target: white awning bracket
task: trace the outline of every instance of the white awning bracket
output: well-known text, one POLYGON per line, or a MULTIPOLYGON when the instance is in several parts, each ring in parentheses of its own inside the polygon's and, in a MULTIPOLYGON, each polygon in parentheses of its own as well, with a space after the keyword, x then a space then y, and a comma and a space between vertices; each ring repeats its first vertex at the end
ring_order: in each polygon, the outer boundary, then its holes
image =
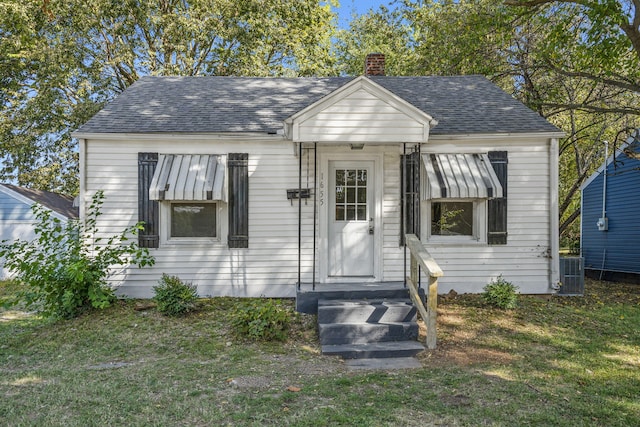
POLYGON ((491 164, 487 154, 422 154, 422 160, 426 181, 422 187, 422 196, 423 200, 454 198, 470 198, 475 199, 498 198, 503 197, 503 189, 491 164))
POLYGON ((224 181, 225 169, 220 155, 186 155, 160 154, 149 191, 149 199, 154 200, 225 200, 224 181))

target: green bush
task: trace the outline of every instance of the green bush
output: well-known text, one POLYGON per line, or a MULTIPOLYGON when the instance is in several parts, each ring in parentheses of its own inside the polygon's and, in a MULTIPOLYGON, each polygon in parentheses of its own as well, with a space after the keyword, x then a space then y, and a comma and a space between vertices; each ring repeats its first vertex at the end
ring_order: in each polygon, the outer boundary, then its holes
POLYGON ((5 267, 16 275, 15 279, 27 285, 25 290, 19 292, 8 304, 13 305, 23 302, 27 308, 33 306, 41 311, 42 316, 54 318, 73 318, 89 307, 104 308, 110 305, 115 297, 112 289, 106 284, 112 267, 135 264, 139 267, 153 265, 154 259, 145 248, 139 248, 136 239, 129 241, 143 227, 140 223, 127 228, 119 234, 105 240, 96 236, 98 232, 96 224, 105 195, 100 191, 95 194, 84 221, 70 220, 65 223, 52 215, 50 210, 36 204, 33 209, 37 222, 35 229, 35 238, 30 241, 16 240, 12 242, 2 241, 0 245, 0 258, 5 258, 5 267))
POLYGON ((232 325, 237 335, 243 337, 247 337, 251 339, 268 341, 273 340, 283 341, 286 340, 291 320, 292 313, 290 309, 272 299, 253 299, 232 316, 232 325))
POLYGON ((197 288, 194 284, 184 282, 176 276, 171 276, 163 274, 158 285, 153 288, 155 293, 154 300, 157 304, 157 309, 163 314, 169 316, 180 316, 195 310, 198 297, 197 288))
POLYGON ((500 276, 484 287, 484 291, 482 295, 484 302, 494 307, 505 309, 513 309, 517 307, 518 297, 518 287, 507 281, 502 278, 501 274, 500 276))

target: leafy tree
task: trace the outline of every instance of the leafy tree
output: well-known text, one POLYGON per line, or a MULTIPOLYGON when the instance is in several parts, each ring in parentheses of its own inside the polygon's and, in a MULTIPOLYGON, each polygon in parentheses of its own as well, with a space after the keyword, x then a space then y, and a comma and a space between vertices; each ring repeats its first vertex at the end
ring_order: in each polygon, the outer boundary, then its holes
POLYGON ((348 31, 340 31, 336 47, 341 64, 348 74, 361 74, 363 61, 367 53, 378 51, 387 55, 387 75, 437 75, 482 74, 492 77, 508 74, 505 69, 508 65, 505 55, 510 43, 513 30, 512 22, 517 16, 508 9, 488 0, 432 1, 406 1, 396 2, 393 11, 383 6, 353 19, 348 31))
POLYGON ((540 112, 568 133, 560 148, 560 231, 565 241, 578 238, 579 232, 577 220, 580 214, 579 187, 603 161, 603 141, 609 141, 614 148, 634 128, 640 126, 640 38, 640 1, 594 0, 506 0, 519 15, 521 23, 535 21, 541 27, 537 34, 544 35, 537 43, 535 68, 553 84, 539 96, 537 104, 540 112))
POLYGON ((62 32, 62 25, 50 18, 50 11, 45 8, 47 1, 0 1, 0 18, 3 23, 0 29, 0 147, 3 165, 0 171, 0 180, 16 179, 19 184, 73 194, 77 187, 77 153, 68 131, 84 122, 99 109, 104 98, 95 82, 98 75, 95 68, 83 62, 82 57, 77 54, 76 46, 62 32))
POLYGON ((38 222, 35 229, 36 238, 32 241, 18 240, 11 242, 3 241, 0 245, 0 259, 5 258, 5 267, 16 275, 16 279, 27 285, 27 289, 18 295, 16 300, 9 302, 15 304, 23 301, 27 307, 37 306, 45 317, 60 318, 68 318, 75 317, 88 307, 104 308, 110 305, 114 298, 113 290, 107 286, 106 281, 113 266, 135 264, 139 267, 154 265, 154 258, 150 256, 147 249, 138 247, 136 240, 128 240, 142 228, 141 223, 130 227, 104 241, 95 237, 97 231, 96 224, 104 197, 101 191, 94 195, 84 223, 72 220, 64 224, 57 218, 51 215, 51 211, 39 205, 34 205, 34 212, 38 222))
POLYGON ((508 72, 508 49, 511 45, 514 31, 513 20, 515 15, 506 8, 489 0, 461 0, 457 1, 406 1, 403 10, 403 17, 411 25, 418 60, 413 71, 415 75, 439 75, 482 74, 494 79, 508 72))
MULTIPOLYGON (((544 46, 545 64, 550 69, 565 76, 585 79, 624 91, 640 93, 640 0, 508 0, 505 4, 522 7, 523 18, 535 16, 548 22, 544 46)), ((640 114, 640 108, 630 105, 622 108, 614 106, 615 110, 625 113, 640 114)), ((587 108, 597 112, 612 109, 595 105, 583 104, 580 108, 587 108)))
POLYGON ((30 0, 0 0, 0 18, 4 24, 0 27, 0 147, 4 156, 0 179, 15 179, 22 185, 74 194, 77 190, 77 146, 70 133, 94 114, 109 100, 143 75, 204 75, 305 76, 330 74, 334 66, 330 49, 335 23, 331 7, 335 1, 303 0, 293 2, 281 0, 126 0, 119 2, 107 0, 66 1, 30 0))
POLYGON ((115 3, 102 0, 93 0, 69 8, 65 12, 69 20, 78 24, 85 37, 83 45, 90 51, 90 60, 103 64, 109 77, 114 78, 116 91, 122 91, 142 75, 234 75, 257 76, 308 75, 326 74, 330 69, 330 38, 333 33, 331 3, 321 4, 317 1, 305 0, 293 2, 282 0, 131 0, 115 3))
POLYGON ((410 75, 415 66, 415 53, 411 41, 411 29, 403 19, 400 9, 392 11, 385 7, 381 7, 377 10, 370 10, 367 14, 353 17, 348 30, 340 30, 337 35, 335 47, 336 59, 343 74, 352 75, 362 75, 366 54, 377 52, 385 54, 385 74, 390 75, 410 75))

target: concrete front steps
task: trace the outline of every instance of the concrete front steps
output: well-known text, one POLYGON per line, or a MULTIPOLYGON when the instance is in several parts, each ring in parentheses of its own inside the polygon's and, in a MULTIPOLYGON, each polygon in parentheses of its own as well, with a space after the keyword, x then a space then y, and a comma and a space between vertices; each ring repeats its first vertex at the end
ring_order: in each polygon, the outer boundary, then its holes
POLYGON ((416 320, 416 310, 410 299, 384 298, 383 299, 365 300, 319 299, 317 307, 319 335, 323 354, 340 356, 345 359, 397 359, 412 357, 425 349, 417 340, 418 334, 418 326, 416 320))

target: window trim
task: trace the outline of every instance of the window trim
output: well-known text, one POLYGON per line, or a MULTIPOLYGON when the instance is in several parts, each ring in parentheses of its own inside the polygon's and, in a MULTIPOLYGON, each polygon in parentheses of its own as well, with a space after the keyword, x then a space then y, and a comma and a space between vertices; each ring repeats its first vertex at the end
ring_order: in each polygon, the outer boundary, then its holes
POLYGON ((226 217, 226 204, 220 201, 206 200, 198 200, 194 201, 188 200, 169 200, 160 202, 160 220, 161 224, 160 237, 160 242, 161 246, 205 246, 218 245, 222 246, 225 242, 222 241, 221 236, 226 234, 226 222, 222 219, 226 217), (212 204, 216 206, 216 237, 171 237, 171 207, 173 203, 178 204, 188 203, 201 204, 212 204))
POLYGON ((422 220, 424 225, 421 235, 423 241, 433 244, 487 244, 486 234, 488 217, 487 212, 488 199, 447 198, 438 198, 440 199, 422 200, 423 205, 421 211, 422 220), (431 235, 431 203, 441 203, 444 202, 473 202, 473 232, 471 236, 447 235, 431 235))

